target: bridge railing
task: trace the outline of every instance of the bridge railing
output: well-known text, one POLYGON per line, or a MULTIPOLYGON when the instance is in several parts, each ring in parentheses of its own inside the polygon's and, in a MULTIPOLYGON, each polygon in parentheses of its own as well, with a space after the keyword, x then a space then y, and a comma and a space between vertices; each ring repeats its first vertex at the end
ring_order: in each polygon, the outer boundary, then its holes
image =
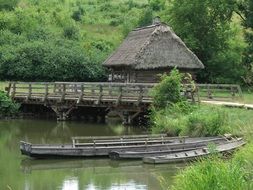
MULTIPOLYGON (((19 97, 28 100, 31 98, 40 99, 44 101, 48 99, 69 100, 75 100, 79 103, 84 100, 93 100, 99 103, 103 100, 113 100, 119 103, 120 101, 137 102, 137 103, 144 102, 152 102, 152 98, 150 94, 150 90, 157 84, 155 83, 129 83, 87 82, 10 82, 7 88, 8 95, 13 98, 19 97)), ((241 89, 239 85, 219 84, 196 84, 196 92, 192 92, 192 85, 185 85, 186 90, 181 94, 194 101, 205 100, 234 100, 242 97, 242 93, 241 89)))
POLYGON ((13 98, 17 97, 24 98, 28 100, 31 98, 43 98, 44 101, 48 99, 60 99, 61 101, 66 100, 77 100, 77 103, 79 103, 83 100, 95 100, 99 103, 103 99, 103 100, 108 99, 106 100, 114 99, 118 102, 122 100, 126 101, 145 102, 150 102, 151 100, 150 93, 149 95, 150 89, 156 84, 148 83, 150 84, 137 83, 133 84, 129 83, 109 83, 77 82, 56 82, 52 83, 28 82, 11 82, 7 90, 9 96, 13 98))
POLYGON ((240 85, 230 84, 197 84, 198 93, 197 93, 200 99, 203 100, 236 100, 243 99, 243 96, 242 91, 240 85))

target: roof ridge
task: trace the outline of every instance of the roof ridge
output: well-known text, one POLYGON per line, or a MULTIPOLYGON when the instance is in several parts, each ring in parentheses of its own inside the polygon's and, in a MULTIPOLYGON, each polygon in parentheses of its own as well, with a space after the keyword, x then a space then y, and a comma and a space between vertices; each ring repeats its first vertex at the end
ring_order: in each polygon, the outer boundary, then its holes
POLYGON ((162 23, 156 23, 158 24, 154 24, 146 26, 136 28, 131 31, 137 31, 145 29, 151 28, 162 25, 162 23))

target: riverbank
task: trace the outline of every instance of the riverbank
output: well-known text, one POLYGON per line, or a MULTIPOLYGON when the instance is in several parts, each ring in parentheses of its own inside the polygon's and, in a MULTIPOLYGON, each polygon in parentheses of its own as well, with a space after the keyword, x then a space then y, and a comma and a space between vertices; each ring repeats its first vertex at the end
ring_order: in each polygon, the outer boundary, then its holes
MULTIPOLYGON (((253 133, 253 110, 249 110, 237 108, 229 108, 218 106, 202 105, 187 115, 175 117, 164 117, 164 123, 174 123, 174 126, 181 126, 181 128, 170 127, 170 131, 180 131, 179 134, 198 135, 211 135, 215 133, 219 134, 229 133, 242 138, 247 142, 247 145, 234 153, 229 159, 225 159, 219 155, 215 155, 211 157, 192 163, 178 174, 173 181, 173 190, 218 190, 222 189, 227 190, 249 190, 253 188, 253 177, 252 173, 253 169, 253 139, 252 141, 253 133)), ((162 181, 163 186, 167 189, 172 185, 168 185, 165 177, 162 181)))

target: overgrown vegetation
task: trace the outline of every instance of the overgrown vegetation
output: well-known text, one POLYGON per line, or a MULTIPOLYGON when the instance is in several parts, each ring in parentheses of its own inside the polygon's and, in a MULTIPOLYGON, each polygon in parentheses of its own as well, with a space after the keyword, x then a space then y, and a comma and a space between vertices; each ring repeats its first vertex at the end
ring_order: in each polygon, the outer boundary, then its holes
MULTIPOLYGON (((227 190, 251 190, 253 187, 253 177, 252 173, 253 167, 253 146, 252 141, 250 143, 240 150, 235 153, 231 159, 227 160, 222 159, 215 155, 211 157, 200 160, 194 163, 181 172, 180 174, 176 176, 175 183, 171 189, 180 190, 203 190, 201 189, 210 190, 218 190, 222 189, 227 190)), ((166 185, 165 181, 162 182, 166 185)), ((252 127, 251 130, 252 133, 252 127)))
POLYGON ((162 109, 173 104, 174 103, 180 102, 184 99, 183 98, 181 95, 181 83, 182 79, 181 75, 177 69, 173 69, 170 73, 169 75, 163 74, 165 75, 161 76, 161 82, 154 87, 151 93, 151 96, 152 94, 154 100, 153 104, 155 108, 160 109, 162 109))
MULTIPOLYGON (((226 112, 220 108, 212 106, 195 105, 187 101, 186 97, 183 97, 181 93, 185 91, 183 83, 182 85, 183 78, 182 74, 179 73, 177 69, 173 69, 169 75, 164 75, 160 78, 162 79, 160 83, 154 87, 152 93, 154 101, 153 105, 152 112, 151 120, 153 124, 152 128, 152 132, 157 133, 166 133, 172 136, 184 135, 195 136, 212 136, 221 134, 226 131, 226 126, 228 122, 226 118, 226 112)), ((187 83, 193 83, 192 86, 195 86, 193 82, 188 80, 187 83)))
POLYGON ((206 106, 204 105, 194 106, 187 102, 182 102, 158 111, 153 112, 151 117, 153 122, 152 131, 154 133, 162 133, 160 132, 166 133, 172 136, 185 135, 198 137, 199 136, 213 136, 223 134, 229 131, 228 126, 229 124, 227 111, 221 108, 214 106, 206 106))
MULTIPOLYGON (((180 83, 182 80, 182 76, 174 70, 169 76, 164 76, 161 82, 154 90, 153 94, 157 96, 162 96, 162 98, 157 98, 155 106, 152 111, 152 115, 151 120, 153 121, 151 130, 155 133, 166 133, 171 136, 185 135, 190 136, 211 136, 222 135, 225 133, 231 133, 231 134, 243 137, 245 141, 249 143, 246 147, 237 152, 232 159, 225 160, 221 158, 216 154, 202 160, 196 162, 182 171, 179 175, 176 176, 175 183, 172 189, 179 190, 212 190, 218 190, 222 189, 227 190, 249 190, 253 188, 253 177, 252 173, 253 165, 253 146, 252 142, 253 128, 253 111, 249 110, 206 105, 193 105, 181 98, 177 98, 174 102, 174 93, 177 94, 182 90, 182 85, 180 83)), ((166 189, 169 186, 164 178, 162 181, 166 189)))
POLYGON ((221 190, 219 189, 228 190, 249 190, 253 188, 252 176, 251 172, 253 168, 252 167, 253 161, 252 163, 253 154, 252 149, 253 145, 249 145, 242 150, 238 152, 232 160, 225 161, 215 156, 211 158, 199 161, 193 165, 188 167, 179 174, 176 178, 174 187, 171 189, 180 190, 221 190), (242 156, 239 154, 247 152, 247 155, 242 156), (249 169, 249 165, 251 166, 249 169))
POLYGON ((13 102, 12 101, 3 91, 0 91, 0 118, 4 117, 13 116, 18 113, 19 105, 13 102))
POLYGON ((143 26, 151 24, 153 17, 160 16, 162 21, 169 24, 186 43, 188 47, 195 52, 207 68, 197 76, 200 82, 236 83, 252 85, 252 31, 252 2, 248 0, 198 0, 191 3, 186 0, 171 1, 159 0, 128 0, 124 1, 120 0, 105 1, 101 0, 63 0, 45 0, 41 1, 21 0, 0 1, 0 80, 28 80, 39 81, 46 80, 51 81, 56 80, 91 81, 105 80, 106 73, 100 65, 120 43, 133 27, 143 26))

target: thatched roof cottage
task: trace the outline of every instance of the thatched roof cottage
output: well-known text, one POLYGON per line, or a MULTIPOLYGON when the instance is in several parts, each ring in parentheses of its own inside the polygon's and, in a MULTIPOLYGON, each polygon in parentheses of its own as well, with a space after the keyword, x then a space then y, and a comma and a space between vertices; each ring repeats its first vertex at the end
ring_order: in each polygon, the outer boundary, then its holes
POLYGON ((187 48, 185 44, 173 31, 170 27, 165 24, 160 22, 157 19, 152 25, 135 29, 129 33, 127 37, 114 53, 102 64, 110 70, 109 81, 118 82, 158 82, 160 74, 167 73, 173 68, 176 67, 182 72, 188 72, 192 74, 198 70, 204 68, 203 64, 191 50, 187 48))

